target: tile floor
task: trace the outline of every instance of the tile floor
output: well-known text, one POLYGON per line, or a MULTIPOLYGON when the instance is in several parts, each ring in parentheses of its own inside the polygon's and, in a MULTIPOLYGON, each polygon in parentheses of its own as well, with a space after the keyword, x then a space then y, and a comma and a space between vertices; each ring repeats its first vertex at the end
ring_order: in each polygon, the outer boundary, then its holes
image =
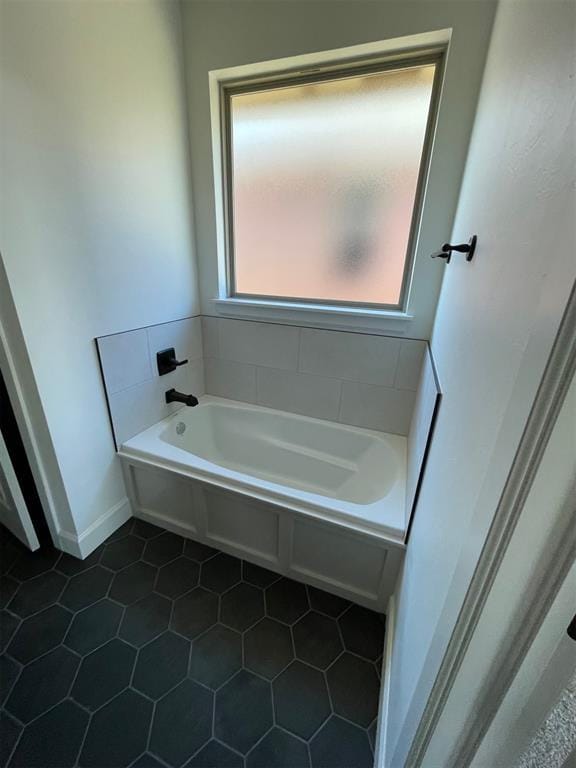
POLYGON ((0 766, 55 768, 177 767, 196 768, 372 768, 384 633, 383 617, 319 590, 301 584, 137 520, 131 520, 84 562, 52 549, 29 553, 2 528, 0 537, 0 766))

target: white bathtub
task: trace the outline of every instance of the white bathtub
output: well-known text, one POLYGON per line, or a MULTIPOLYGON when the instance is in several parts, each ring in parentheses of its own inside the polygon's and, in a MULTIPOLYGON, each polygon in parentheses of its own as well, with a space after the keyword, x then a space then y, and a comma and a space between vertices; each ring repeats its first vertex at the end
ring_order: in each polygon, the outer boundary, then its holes
MULTIPOLYGON (((205 395, 196 408, 184 408, 124 443, 120 449, 135 514, 239 555, 373 606, 383 600, 382 580, 391 547, 401 553, 405 527, 406 438, 338 424, 205 395), (299 532, 304 548, 313 540, 317 549, 337 551, 334 534, 347 542, 339 557, 366 560, 372 572, 369 578, 354 579, 354 569, 329 562, 324 551, 325 567, 314 570, 314 557, 299 569, 293 554, 299 532), (354 552, 354 542, 369 551, 354 552)), ((385 594, 389 594, 392 585, 386 583, 385 594)))

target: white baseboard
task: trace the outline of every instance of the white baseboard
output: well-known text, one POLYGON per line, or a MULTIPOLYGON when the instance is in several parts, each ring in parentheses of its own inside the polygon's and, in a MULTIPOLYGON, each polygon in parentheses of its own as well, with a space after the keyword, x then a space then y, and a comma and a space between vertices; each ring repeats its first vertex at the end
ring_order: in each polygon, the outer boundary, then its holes
POLYGON ((85 558, 92 552, 133 515, 129 499, 126 497, 104 513, 82 533, 78 535, 67 532, 61 530, 58 535, 60 548, 65 552, 81 559, 85 558))
POLYGON ((379 713, 376 739, 374 768, 387 768, 386 752, 387 736, 387 728, 389 708, 392 654, 395 628, 395 598, 393 594, 389 599, 386 614, 385 650, 382 663, 382 681, 379 706, 379 713))

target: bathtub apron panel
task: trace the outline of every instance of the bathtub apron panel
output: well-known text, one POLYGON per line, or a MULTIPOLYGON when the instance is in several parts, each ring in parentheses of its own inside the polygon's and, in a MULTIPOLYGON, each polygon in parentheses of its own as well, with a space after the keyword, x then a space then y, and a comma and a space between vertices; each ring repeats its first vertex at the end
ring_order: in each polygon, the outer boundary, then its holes
POLYGON ((243 493, 222 489, 213 484, 182 476, 176 472, 133 457, 122 456, 123 469, 135 516, 269 569, 333 593, 375 610, 384 611, 388 598, 393 591, 403 555, 403 543, 388 540, 385 536, 355 529, 353 525, 342 521, 330 521, 278 504, 271 504, 243 493))

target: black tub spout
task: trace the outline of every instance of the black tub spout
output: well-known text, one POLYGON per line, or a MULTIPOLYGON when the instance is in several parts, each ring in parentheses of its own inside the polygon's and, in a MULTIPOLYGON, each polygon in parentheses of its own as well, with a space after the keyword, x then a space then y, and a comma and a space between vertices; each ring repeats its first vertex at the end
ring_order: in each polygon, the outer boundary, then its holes
POLYGON ((199 401, 195 396, 191 394, 187 395, 179 392, 173 388, 165 392, 165 397, 166 403, 179 402, 191 407, 197 406, 199 401))

